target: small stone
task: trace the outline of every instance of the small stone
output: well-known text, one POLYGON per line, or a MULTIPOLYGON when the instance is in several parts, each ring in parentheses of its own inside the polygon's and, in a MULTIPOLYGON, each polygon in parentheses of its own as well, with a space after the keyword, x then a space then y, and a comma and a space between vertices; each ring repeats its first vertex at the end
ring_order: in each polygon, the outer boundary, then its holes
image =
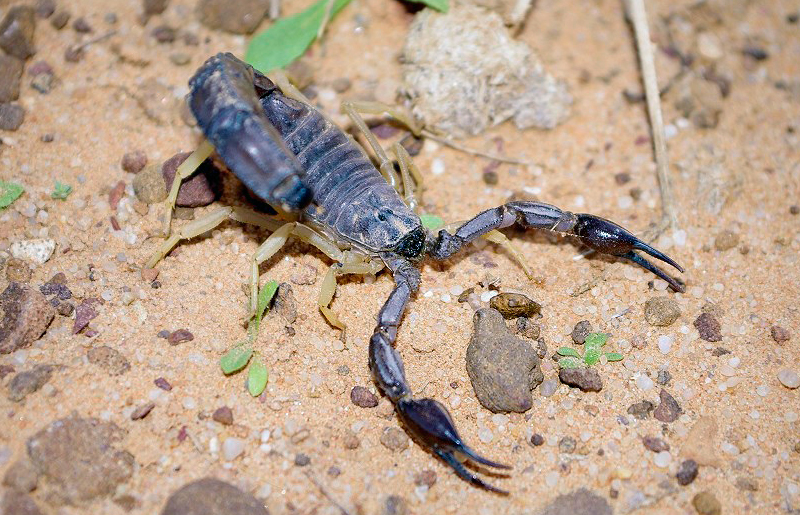
POLYGON ((309 465, 311 460, 309 456, 303 453, 299 453, 295 455, 294 464, 299 467, 304 467, 308 465, 309 465))
POLYGON ((666 370, 660 370, 658 373, 656 381, 659 384, 663 386, 668 385, 672 377, 670 372, 666 370))
POLYGON ((644 420, 648 418, 650 414, 655 408, 654 404, 652 402, 645 400, 634 404, 633 404, 627 409, 627 413, 631 415, 640 420, 644 420))
POLYGON ((9 384, 9 388, 8 399, 14 402, 20 402, 27 396, 37 391, 50 380, 54 367, 49 365, 37 365, 34 369, 16 374, 9 384))
POLYGON ((73 63, 79 62, 83 59, 84 55, 84 47, 79 45, 69 46, 65 51, 64 56, 65 61, 73 63))
POLYGON ((335 478, 342 474, 342 470, 335 466, 332 466, 328 468, 327 473, 330 477, 335 478))
POLYGON ((6 279, 10 282, 28 283, 30 280, 32 275, 32 271, 28 264, 24 260, 12 257, 6 262, 6 279))
POLYGON ((721 504, 713 494, 707 491, 703 491, 695 495, 692 500, 692 504, 699 515, 721 515, 721 504))
POLYGON ((29 346, 45 332, 55 315, 55 310, 41 293, 29 287, 12 281, 0 296, 0 354, 7 354, 29 346))
MULTIPOLYGON (((176 202, 176 206, 183 207, 200 207, 208 205, 217 199, 220 191, 219 174, 210 159, 206 159, 198 168, 192 177, 182 182, 176 202)), ((171 188, 178 166, 184 162, 189 156, 190 152, 183 152, 175 155, 163 163, 161 170, 165 187, 165 192, 171 188)))
POLYGON ((414 480, 415 485, 420 486, 425 486, 430 488, 436 483, 437 479, 437 475, 435 471, 429 469, 425 469, 415 475, 414 480))
POLYGON ((67 24, 71 16, 71 14, 67 11, 62 10, 54 14, 50 20, 51 25, 57 30, 63 29, 67 24))
POLYGON ((148 283, 152 283, 158 277, 159 271, 157 268, 142 268, 140 273, 143 280, 148 283))
POLYGON ((173 43, 176 38, 176 30, 173 28, 166 25, 161 25, 154 28, 151 32, 151 34, 157 42, 162 44, 173 43))
POLYGON ((537 447, 542 446, 545 442, 544 438, 541 434, 537 433, 535 433, 530 437, 530 442, 533 446, 537 447))
POLYGON ((541 327, 530 319, 526 317, 520 317, 516 319, 514 330, 515 333, 531 340, 537 340, 541 333, 541 327))
POLYGON ((72 27, 76 32, 81 33, 89 33, 93 32, 93 29, 87 20, 83 17, 79 17, 73 21, 72 27))
POLYGON ((669 451, 670 445, 662 439, 657 437, 651 436, 644 436, 642 440, 644 447, 651 451, 656 453, 665 451, 669 451))
POLYGON ((289 283, 283 282, 278 287, 273 303, 273 310, 289 324, 293 324, 297 317, 297 309, 292 287, 289 283))
POLYGON ((674 299, 667 297, 655 297, 648 300, 645 304, 644 314, 647 321, 650 325, 664 327, 672 324, 681 316, 681 311, 678 304, 674 299))
POLYGON ((171 391, 172 387, 170 383, 164 378, 163 377, 159 377, 154 380, 154 384, 159 388, 165 391, 171 391))
POLYGON ((713 342, 722 341, 721 326, 717 319, 710 313, 704 312, 694 321, 694 325, 697 329, 700 335, 700 338, 706 341, 713 342))
POLYGON ((539 513, 539 515, 612 515, 613 511, 607 500, 585 488, 581 488, 568 494, 563 494, 558 496, 539 513))
POLYGON ((683 486, 691 484, 695 479, 697 477, 699 468, 697 462, 691 459, 687 459, 682 462, 679 467, 676 476, 678 483, 683 486))
POLYGON ((786 329, 780 326, 775 325, 771 327, 770 331, 772 339, 779 344, 783 344, 790 340, 791 336, 790 332, 786 329))
POLYGON ((531 391, 542 382, 543 376, 540 366, 540 360, 529 343, 511 335, 500 313, 493 309, 484 308, 477 311, 473 317, 474 329, 466 354, 466 366, 471 383, 480 403, 492 412, 524 412, 530 409, 532 405, 531 391))
POLYGON ((551 378, 542 382, 540 389, 541 395, 545 397, 549 397, 553 395, 557 389, 559 384, 557 380, 551 378))
POLYGON ((409 511, 405 500, 400 496, 394 495, 390 495, 385 500, 381 515, 408 515, 409 511))
POLYGON ((571 337, 574 342, 579 345, 584 344, 586 338, 589 334, 593 332, 592 324, 588 320, 584 320, 577 323, 574 327, 571 333, 571 337))
POLYGON ((574 453, 577 446, 576 439, 570 436, 565 436, 558 441, 559 452, 569 454, 574 453))
POLYGON ((38 0, 35 5, 35 10, 38 17, 42 19, 46 19, 50 17, 54 12, 56 7, 55 0, 38 0))
POLYGON ((22 491, 14 489, 5 489, 0 505, 0 514, 5 515, 42 515, 42 511, 38 507, 32 497, 22 491))
POLYGON ((132 182, 136 197, 141 201, 147 204, 154 204, 162 202, 167 198, 168 192, 165 186, 162 174, 157 165, 151 165, 146 167, 141 172, 137 173, 132 182))
POLYGON ((116 211, 120 201, 124 195, 125 187, 125 181, 118 181, 116 185, 112 189, 109 193, 109 205, 112 211, 116 211))
POLYGON ((716 422, 712 416, 704 416, 697 420, 689 432, 681 448, 681 455, 685 457, 696 461, 698 465, 718 467, 722 463, 716 452, 718 427, 716 422))
POLYGON ((350 79, 346 77, 341 77, 334 80, 331 84, 332 89, 338 93, 344 93, 348 91, 351 87, 352 83, 350 79))
POLYGON ((41 265, 48 261, 54 252, 56 244, 53 239, 37 238, 38 239, 20 240, 12 243, 10 250, 13 257, 35 263, 41 265))
POLYGON ((737 489, 741 491, 748 492, 754 492, 759 490, 759 486, 757 481, 751 477, 738 477, 735 484, 737 489))
POLYGON ((0 103, 6 103, 19 99, 21 77, 23 69, 23 61, 0 52, 0 103))
POLYGON ((84 299, 75 309, 76 314, 74 324, 73 322, 72 334, 76 334, 88 326, 91 320, 98 316, 98 312, 93 307, 98 301, 98 299, 84 299))
POLYGON ((168 343, 173 346, 178 345, 182 343, 194 340, 194 336, 189 330, 185 329, 178 329, 170 334, 167 339, 168 343))
POLYGON ((32 491, 36 488, 38 481, 38 473, 27 456, 11 464, 7 470, 3 478, 3 484, 20 491, 27 493, 32 491))
POLYGON ((733 248, 737 246, 739 242, 739 236, 737 233, 727 230, 723 230, 716 235, 714 243, 715 248, 719 251, 725 251, 733 248))
POLYGON ((36 52, 33 42, 35 27, 35 11, 31 6, 19 5, 10 8, 0 24, 0 47, 8 54, 19 59, 25 60, 36 52))
POLYGON ((763 48, 751 45, 749 45, 742 49, 742 54, 753 59, 757 61, 761 61, 765 60, 769 57, 769 53, 763 48))
POLYGON ((232 461, 241 455, 244 451, 245 445, 245 441, 239 438, 229 437, 225 439, 222 445, 222 456, 225 461, 232 461))
POLYGON ((499 177, 498 173, 494 170, 484 170, 482 173, 482 179, 485 184, 492 186, 499 184, 499 177))
POLYGON ((212 417, 213 420, 221 424, 229 426, 233 424, 233 416, 231 408, 227 406, 223 406, 218 408, 213 412, 212 417))
POLYGON ((8 375, 15 372, 15 369, 13 365, 0 364, 0 381, 1 381, 8 375))
POLYGON ((585 392, 599 392, 603 387, 602 379, 597 371, 593 369, 584 367, 576 368, 563 368, 559 370, 559 380, 563 383, 569 386, 578 388, 585 392))
POLYGON ((398 428, 394 427, 385 427, 381 435, 380 441, 385 447, 395 452, 405 450, 409 444, 409 439, 405 432, 398 428))
POLYGON ((15 131, 20 127, 24 120, 25 114, 25 110, 21 105, 13 103, 0 103, 0 130, 15 131))
POLYGON ((57 312, 60 316, 67 317, 71 317, 75 309, 74 305, 69 302, 59 302, 56 308, 57 312))
POLYGON ((520 317, 525 317, 529 318, 540 313, 541 309, 540 305, 523 294, 515 293, 500 293, 490 299, 490 307, 500 312, 504 318, 509 319, 520 317))
POLYGON ((146 19, 154 15, 162 14, 166 10, 169 0, 143 0, 143 13, 146 19))
POLYGON ((60 504, 82 504, 96 498, 109 496, 134 473, 135 459, 129 452, 117 448, 116 443, 124 438, 125 432, 115 424, 89 418, 66 418, 55 421, 37 433, 27 441, 28 454, 34 466, 44 480, 44 497, 60 504))
POLYGON ((56 81, 54 75, 45 73, 45 74, 32 75, 33 77, 30 84, 32 88, 42 94, 48 94, 52 90, 55 85, 56 81))
POLYGON ((378 406, 378 398, 366 388, 362 386, 354 386, 351 391, 350 398, 354 405, 364 408, 370 408, 378 406))
POLYGON ((121 375, 130 370, 130 362, 117 350, 107 346, 94 347, 88 351, 87 356, 89 362, 94 364, 106 371, 109 375, 114 376, 121 375))
POLYGON ((269 515, 263 503, 250 494, 239 489, 232 485, 215 478, 204 478, 185 485, 170 496, 160 515, 269 515))
POLYGON ((126 172, 134 174, 138 174, 147 164, 147 154, 142 150, 134 150, 124 154, 121 160, 121 167, 126 172))
POLYGON ((342 439, 342 443, 345 449, 353 450, 359 447, 360 441, 358 437, 353 431, 347 430, 345 434, 342 439))
POLYGON ((130 416, 131 420, 139 420, 144 418, 154 409, 155 405, 153 402, 149 402, 134 409, 130 416))
POLYGON ((171 62, 177 66, 185 66, 191 62, 191 56, 184 52, 176 52, 171 54, 170 54, 169 58, 171 62))
POLYGON ((795 389, 800 387, 800 377, 796 371, 786 368, 780 370, 777 374, 778 379, 784 387, 791 389, 795 389))
POLYGON ((789 210, 790 214, 795 215, 796 215, 800 214, 800 205, 792 205, 789 210))
POLYGON ((239 0, 233 3, 223 0, 200 0, 197 4, 197 16, 203 24, 212 29, 218 29, 237 34, 250 34, 255 30, 269 9, 270 0, 239 0))
POLYGON ((682 410, 677 402, 665 389, 661 389, 660 394, 660 405, 654 410, 653 414, 656 419, 662 422, 668 423, 673 422, 677 419, 682 412, 682 410))

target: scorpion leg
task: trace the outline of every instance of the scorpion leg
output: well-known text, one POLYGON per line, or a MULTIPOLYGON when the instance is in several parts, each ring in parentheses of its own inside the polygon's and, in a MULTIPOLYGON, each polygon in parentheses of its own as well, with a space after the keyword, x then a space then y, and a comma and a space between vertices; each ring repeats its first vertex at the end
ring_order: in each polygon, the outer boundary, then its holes
POLYGON ((211 154, 215 150, 208 140, 204 140, 196 150, 190 154, 186 160, 178 167, 169 193, 164 205, 164 237, 169 237, 171 234, 171 224, 175 205, 182 181, 190 177, 211 154))
POLYGON ((634 262, 667 282, 674 291, 684 292, 684 285, 676 280, 635 252, 639 250, 674 267, 682 273, 683 268, 666 255, 644 242, 616 223, 591 214, 577 214, 562 210, 552 205, 538 202, 517 201, 484 211, 462 225, 452 234, 446 230, 440 230, 437 236, 428 243, 429 253, 434 259, 445 259, 457 252, 467 243, 495 229, 511 226, 516 223, 523 227, 541 229, 577 236, 581 242, 595 251, 624 258, 634 262))
POLYGON ((343 262, 336 263, 331 266, 323 280, 318 299, 318 305, 321 312, 329 323, 342 331, 342 338, 344 341, 346 334, 346 326, 334 311, 329 307, 337 290, 337 277, 341 275, 351 274, 364 275, 376 275, 384 266, 379 260, 370 260, 366 261, 349 252, 345 252, 343 262))
POLYGON ((411 263, 399 257, 387 255, 382 257, 392 272, 395 280, 395 287, 379 313, 377 324, 369 343, 369 364, 374 380, 395 406, 400 418, 411 433, 427 446, 462 478, 485 489, 499 493, 507 493, 488 484, 467 470, 463 463, 468 460, 486 466, 501 469, 511 468, 482 457, 465 444, 458 433, 448 411, 441 403, 429 398, 414 399, 407 383, 401 358, 393 346, 401 319, 411 295, 419 287, 420 273, 411 263))

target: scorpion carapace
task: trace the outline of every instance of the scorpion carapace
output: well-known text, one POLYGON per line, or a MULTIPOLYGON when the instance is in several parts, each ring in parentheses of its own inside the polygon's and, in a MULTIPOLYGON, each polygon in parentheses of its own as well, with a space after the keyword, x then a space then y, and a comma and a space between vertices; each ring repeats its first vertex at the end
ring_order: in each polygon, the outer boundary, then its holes
MULTIPOLYGON (((393 165, 372 136, 365 134, 380 164, 376 167, 363 149, 287 83, 277 85, 229 53, 212 56, 190 81, 189 103, 207 140, 195 153, 199 164, 214 148, 231 171, 258 196, 282 213, 293 213, 295 221, 285 222, 239 207, 226 207, 184 226, 163 244, 147 264, 153 267, 177 242, 206 232, 228 218, 269 228, 273 232, 252 257, 251 310, 255 309, 260 264, 276 253, 289 237, 296 237, 319 248, 334 262, 325 278, 319 300, 320 311, 331 324, 343 330, 345 326, 330 308, 338 274, 375 274, 385 267, 393 274, 395 286, 379 313, 369 344, 369 366, 375 382, 393 404, 406 429, 465 480, 488 490, 503 493, 468 470, 464 462, 500 469, 510 468, 480 456, 463 442, 446 407, 431 398, 414 398, 400 356, 394 345, 405 308, 420 284, 419 262, 424 255, 439 260, 447 259, 477 237, 497 235, 496 230, 514 225, 572 235, 594 250, 628 259, 666 280, 674 290, 683 291, 682 284, 634 252, 641 251, 684 271, 678 264, 615 223, 590 214, 575 214, 541 202, 512 202, 484 211, 451 231, 445 228, 434 234, 423 227, 412 207, 416 202, 408 170, 416 171, 407 154, 397 145, 393 148, 401 168, 403 199, 392 185, 397 183, 393 165)), ((357 127, 367 128, 353 104, 343 106, 357 127)), ((188 177, 194 168, 179 169, 179 179, 188 177)), ((170 214, 177 188, 166 202, 170 214)))

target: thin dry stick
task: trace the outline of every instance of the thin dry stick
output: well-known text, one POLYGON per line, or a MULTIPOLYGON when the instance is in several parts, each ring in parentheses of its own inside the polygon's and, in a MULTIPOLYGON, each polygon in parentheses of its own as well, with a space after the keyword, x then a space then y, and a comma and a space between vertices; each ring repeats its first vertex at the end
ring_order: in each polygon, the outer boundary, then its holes
POLYGON ((654 142, 657 175, 661 197, 663 216, 656 231, 655 237, 666 229, 677 227, 677 219, 675 213, 675 200, 672 192, 669 174, 669 165, 661 106, 649 29, 643 0, 627 0, 635 35, 645 88, 645 94, 654 142))
POLYGON ((489 159, 511 164, 526 166, 529 166, 531 163, 524 161, 480 151, 462 145, 452 140, 437 135, 427 130, 422 130, 420 134, 425 137, 465 153, 482 157, 489 159))
POLYGON ((332 497, 318 480, 309 472, 305 471, 304 474, 318 489, 322 495, 330 501, 335 507, 339 509, 342 515, 353 515, 349 511, 340 504, 336 499, 332 497))

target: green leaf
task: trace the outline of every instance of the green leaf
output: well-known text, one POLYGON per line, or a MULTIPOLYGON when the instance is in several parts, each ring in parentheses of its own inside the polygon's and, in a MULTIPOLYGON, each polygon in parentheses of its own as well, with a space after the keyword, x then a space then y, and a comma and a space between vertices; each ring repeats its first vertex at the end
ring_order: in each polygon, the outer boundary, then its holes
POLYGON ((220 365, 224 374, 229 375, 243 369, 247 364, 253 354, 253 350, 251 346, 238 345, 226 353, 220 360, 220 365))
POLYGON ((56 181, 53 192, 51 194, 51 198, 55 199, 64 200, 67 198, 72 191, 72 187, 70 185, 66 184, 56 181))
POLYGON ((581 359, 582 357, 575 349, 568 347, 560 347, 557 351, 558 354, 562 356, 569 356, 581 359))
POLYGON ((592 366, 598 362, 601 354, 598 350, 591 349, 587 349, 584 355, 583 359, 587 366, 592 366))
POLYGON ((421 3, 438 11, 443 13, 447 13, 449 8, 449 4, 448 0, 410 0, 416 3, 421 3))
POLYGON ((256 357, 251 364, 248 370, 248 389, 250 394, 254 397, 258 397, 263 392, 266 387, 268 379, 268 372, 266 367, 260 358, 261 357, 256 357))
POLYGON ((580 368, 580 362, 572 358, 568 357, 559 359, 558 363, 561 368, 569 369, 576 368, 580 368))
POLYGON ((423 214, 419 216, 423 226, 431 231, 435 231, 444 226, 444 220, 440 217, 435 215, 429 214, 423 214))
POLYGON ((624 359, 623 355, 619 353, 606 353, 605 355, 608 361, 620 361, 624 359))
MULTIPOLYGON (((249 44, 245 57, 247 62, 263 73, 286 66, 302 55, 316 38, 320 26, 326 13, 328 0, 319 0, 304 11, 291 16, 279 19, 267 29, 254 37, 249 44)), ((352 0, 335 0, 330 12, 331 19, 352 0)))
POLYGON ((257 304, 256 319, 259 324, 269 304, 277 292, 278 284, 276 280, 271 280, 264 285, 259 292, 257 304))
POLYGON ((25 189, 21 185, 14 183, 0 181, 0 209, 4 209, 10 205, 21 196, 25 189))
POLYGON ((603 347, 608 339, 608 335, 604 333, 591 333, 586 336, 584 344, 587 351, 592 350, 598 350, 603 347))

